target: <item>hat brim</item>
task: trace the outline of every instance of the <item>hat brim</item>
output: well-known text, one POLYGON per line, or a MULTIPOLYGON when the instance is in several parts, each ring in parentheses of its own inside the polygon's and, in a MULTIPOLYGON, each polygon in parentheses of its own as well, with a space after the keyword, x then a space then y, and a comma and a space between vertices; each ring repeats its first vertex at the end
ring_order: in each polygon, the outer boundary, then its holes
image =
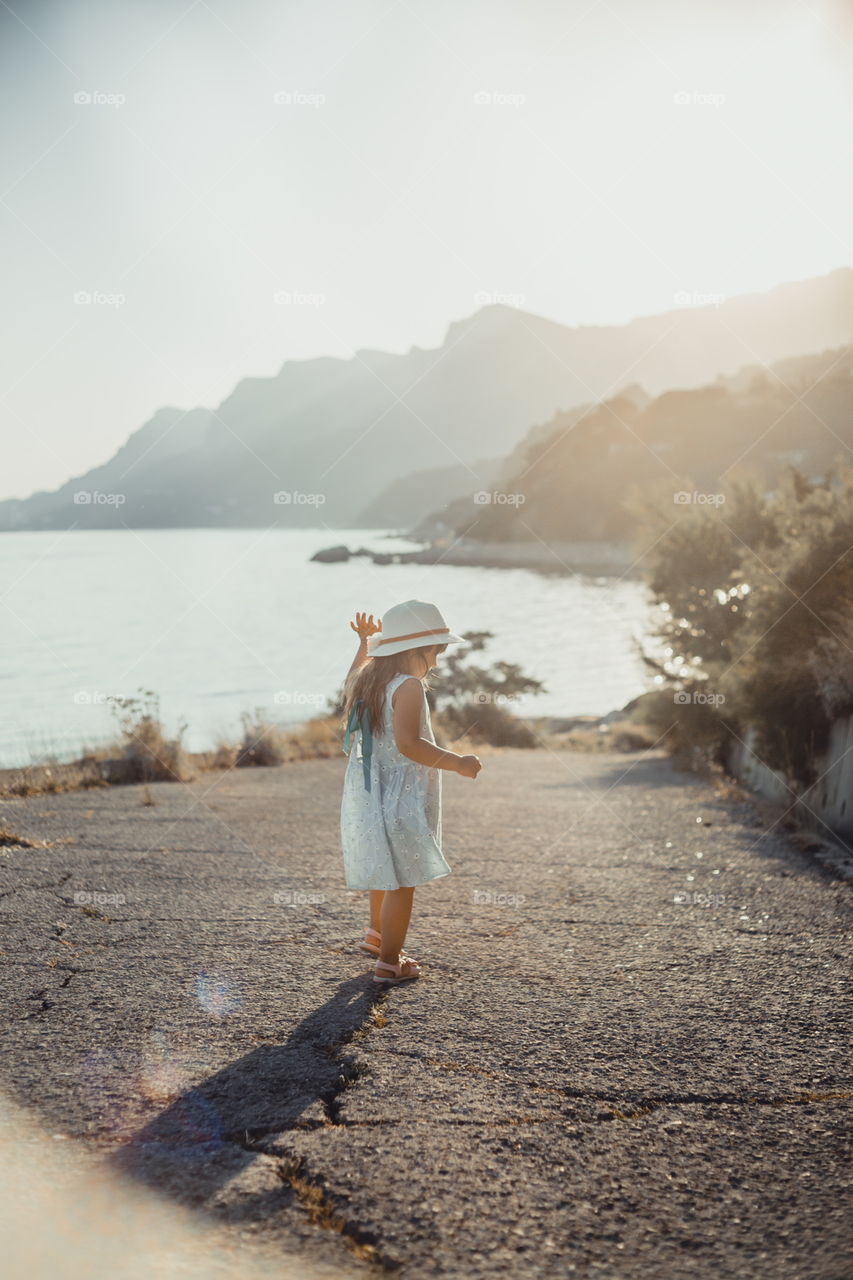
POLYGON ((381 643, 383 638, 380 632, 368 640, 368 656, 372 657, 393 655, 404 651, 421 647, 441 646, 454 643, 466 643, 465 638, 448 631, 447 635, 436 635, 381 643))

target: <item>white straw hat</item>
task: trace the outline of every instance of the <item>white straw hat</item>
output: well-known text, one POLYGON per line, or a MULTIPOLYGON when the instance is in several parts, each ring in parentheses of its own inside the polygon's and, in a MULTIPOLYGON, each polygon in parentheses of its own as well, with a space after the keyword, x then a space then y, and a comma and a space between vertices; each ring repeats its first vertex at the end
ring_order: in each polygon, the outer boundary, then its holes
POLYGON ((370 637, 368 641, 368 655, 374 657, 396 654, 412 648, 465 642, 464 638, 451 632, 438 608, 433 604, 416 600, 411 600, 390 608, 381 618, 381 632, 370 637))

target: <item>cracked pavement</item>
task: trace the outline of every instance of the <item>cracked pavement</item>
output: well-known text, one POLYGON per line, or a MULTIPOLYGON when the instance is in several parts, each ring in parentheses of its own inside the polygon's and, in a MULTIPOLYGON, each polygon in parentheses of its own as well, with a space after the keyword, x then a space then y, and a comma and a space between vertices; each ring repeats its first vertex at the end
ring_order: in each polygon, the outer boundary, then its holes
POLYGON ((849 1239, 849 890, 759 819, 750 803, 723 797, 655 752, 636 756, 507 751, 487 756, 476 784, 450 775, 445 782, 445 850, 454 875, 418 890, 408 948, 426 964, 421 981, 384 993, 370 982, 369 962, 354 950, 365 922, 366 897, 344 889, 337 830, 343 759, 206 775, 195 783, 109 788, 2 802, 3 824, 33 844, 0 848, 0 912, 7 1019, 0 1088, 42 1127, 67 1135, 78 1158, 133 1187, 151 1189, 238 1240, 247 1260, 271 1250, 342 1277, 385 1269, 410 1276, 811 1277, 838 1280, 853 1270, 849 1239))

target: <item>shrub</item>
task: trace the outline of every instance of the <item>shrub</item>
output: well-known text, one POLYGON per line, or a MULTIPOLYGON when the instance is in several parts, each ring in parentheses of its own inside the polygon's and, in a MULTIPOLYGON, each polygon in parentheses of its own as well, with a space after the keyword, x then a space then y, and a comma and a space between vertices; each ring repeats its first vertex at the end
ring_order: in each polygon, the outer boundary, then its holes
POLYGON ((493 702, 479 702, 465 700, 460 702, 448 703, 441 711, 436 713, 436 726, 443 738, 450 743, 463 738, 476 745, 484 743, 494 746, 531 748, 540 745, 537 738, 527 723, 493 702))
MULTIPOLYGON (((752 486, 735 487, 722 509, 685 508, 675 525, 661 534, 646 563, 652 592, 662 618, 657 634, 664 650, 662 658, 643 655, 663 695, 643 709, 644 718, 679 752, 723 764, 728 745, 750 727, 755 730, 757 754, 772 768, 783 771, 796 786, 807 787, 815 778, 817 759, 826 746, 833 720, 853 712, 853 471, 843 470, 821 482, 809 481, 793 468, 777 493, 762 497, 752 486)), ((659 519, 672 520, 672 508, 659 519)))
POLYGON ((161 722, 158 696, 151 690, 140 690, 137 698, 111 698, 111 708, 116 716, 123 746, 121 780, 127 782, 184 781, 187 774, 186 758, 182 741, 187 726, 181 723, 175 737, 169 738, 161 722))
POLYGON ((538 746, 540 742, 529 725, 505 706, 525 696, 535 696, 544 691, 543 683, 524 674, 519 665, 505 662, 498 662, 486 667, 470 662, 471 654, 482 652, 492 636, 491 632, 464 632, 466 644, 448 649, 427 693, 430 706, 436 710, 438 727, 449 741, 466 738, 473 744, 530 748, 538 746))
MULTIPOLYGON (((535 696, 544 691, 543 683, 524 674, 519 665, 501 661, 486 668, 469 662, 471 654, 482 652, 493 637, 491 632, 464 632, 465 645, 454 645, 446 651, 426 688, 427 701, 435 716, 435 726, 447 742, 466 737, 472 744, 485 743, 496 746, 534 747, 540 744, 529 724, 502 706, 503 702, 511 703, 526 695, 535 696)), ((329 703, 332 717, 342 717, 344 706, 343 689, 329 703)))
POLYGON ((273 766, 282 764, 287 759, 280 729, 267 719, 261 710, 256 710, 255 714, 243 713, 241 718, 243 729, 242 741, 238 748, 235 763, 237 767, 256 766, 273 766))
POLYGON ((607 739, 607 745, 609 749, 620 752, 629 753, 647 750, 655 745, 656 737, 651 737, 644 727, 639 724, 620 722, 609 725, 606 734, 601 735, 607 739))
POLYGON ((463 646, 455 645, 447 650, 435 675, 428 695, 431 706, 439 708, 453 702, 492 700, 512 701, 526 695, 535 696, 544 691, 543 683, 524 674, 519 665, 505 662, 498 662, 489 667, 479 666, 469 661, 472 654, 482 652, 493 635, 489 632, 464 632, 462 637, 467 643, 463 646))
MULTIPOLYGON (((295 761, 336 756, 341 750, 341 736, 333 717, 318 717, 289 731, 269 721, 261 710, 257 710, 253 716, 247 713, 242 716, 243 730, 242 742, 235 749, 233 762, 237 767, 258 766, 274 766, 295 761)), ((222 761, 226 760, 227 744, 220 744, 217 754, 222 761)), ((231 767, 225 762, 219 767, 231 767)))
POLYGON ((209 758, 207 767, 216 770, 227 770, 236 766, 240 747, 223 738, 217 741, 215 748, 209 758))

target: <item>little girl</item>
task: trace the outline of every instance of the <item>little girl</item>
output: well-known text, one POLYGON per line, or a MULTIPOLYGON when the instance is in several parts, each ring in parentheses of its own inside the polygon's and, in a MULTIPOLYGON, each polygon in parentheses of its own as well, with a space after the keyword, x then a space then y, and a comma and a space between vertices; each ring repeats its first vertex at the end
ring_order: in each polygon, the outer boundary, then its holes
POLYGON ((342 798, 341 833, 347 888, 370 890, 371 925, 360 950, 377 957, 373 981, 385 984, 409 981, 420 977, 420 965, 402 952, 411 914, 414 887, 449 874, 450 869, 441 851, 441 768, 475 779, 481 768, 479 757, 443 750, 435 744, 423 682, 448 644, 464 642, 450 631, 436 605, 412 600, 389 609, 379 622, 361 612, 351 624, 360 642, 345 685, 346 738, 343 749, 349 753, 342 798))

